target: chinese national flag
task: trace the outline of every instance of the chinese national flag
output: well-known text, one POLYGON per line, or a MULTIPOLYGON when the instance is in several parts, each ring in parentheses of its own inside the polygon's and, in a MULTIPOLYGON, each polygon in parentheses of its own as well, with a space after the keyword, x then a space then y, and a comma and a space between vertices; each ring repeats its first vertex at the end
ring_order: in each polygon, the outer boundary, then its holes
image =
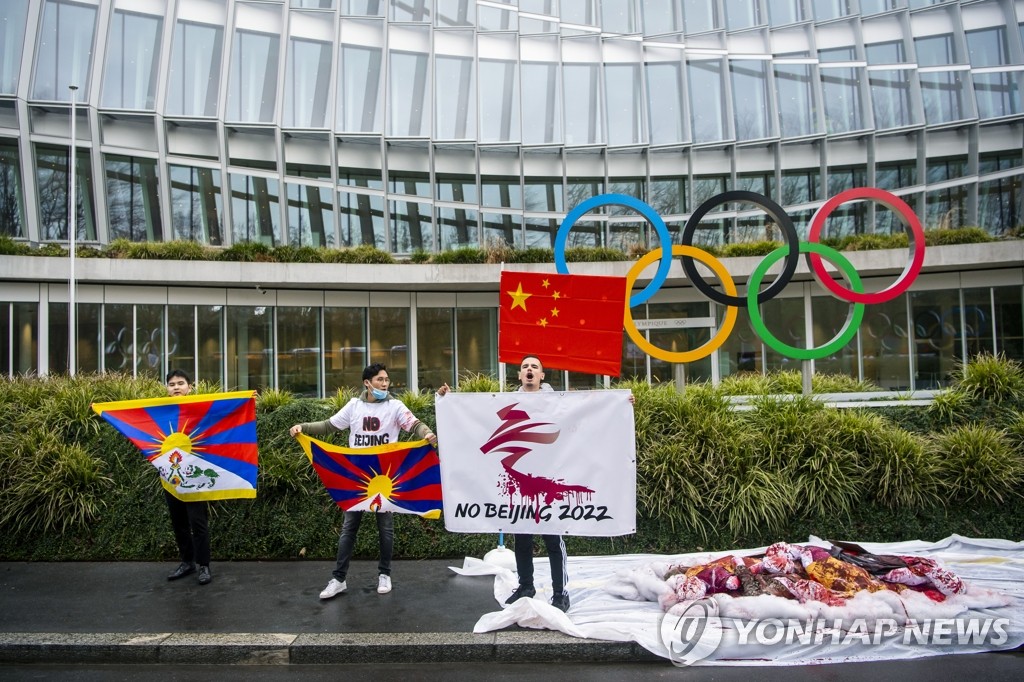
POLYGON ((619 377, 621 366, 623 324, 627 295, 625 277, 571 275, 502 271, 500 280, 499 361, 518 365, 524 355, 536 355, 546 367, 619 377))

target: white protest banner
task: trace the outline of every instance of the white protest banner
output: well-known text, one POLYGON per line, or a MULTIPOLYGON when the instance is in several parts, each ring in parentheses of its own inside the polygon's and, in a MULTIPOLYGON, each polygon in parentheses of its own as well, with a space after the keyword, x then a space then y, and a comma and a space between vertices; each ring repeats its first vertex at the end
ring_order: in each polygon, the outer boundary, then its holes
POLYGON ((445 524, 448 531, 557 534, 611 537, 636 532, 636 466, 634 413, 627 389, 567 392, 450 393, 435 401, 445 524))

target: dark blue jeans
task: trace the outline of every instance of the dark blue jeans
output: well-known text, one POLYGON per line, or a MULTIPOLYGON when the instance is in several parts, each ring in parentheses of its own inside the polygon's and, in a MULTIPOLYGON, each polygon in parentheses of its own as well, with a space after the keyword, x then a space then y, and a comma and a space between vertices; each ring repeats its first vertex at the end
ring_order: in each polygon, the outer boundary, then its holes
MULTIPOLYGON (((336 567, 332 575, 339 581, 345 581, 355 544, 358 531, 364 512, 355 511, 345 512, 342 530, 339 538, 336 567)), ((394 537, 393 512, 379 513, 368 512, 375 516, 378 530, 380 549, 380 555, 378 568, 379 574, 390 575, 393 551, 394 537)))

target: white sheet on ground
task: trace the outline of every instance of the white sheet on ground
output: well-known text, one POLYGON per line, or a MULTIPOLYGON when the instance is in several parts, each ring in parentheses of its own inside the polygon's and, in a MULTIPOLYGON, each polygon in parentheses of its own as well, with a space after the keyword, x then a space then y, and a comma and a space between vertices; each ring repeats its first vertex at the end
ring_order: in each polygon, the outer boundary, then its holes
MULTIPOLYGON (((938 542, 857 543, 870 553, 913 555, 933 558, 968 582, 968 592, 937 603, 918 593, 866 592, 858 594, 841 607, 831 607, 819 602, 802 603, 774 596, 742 597, 715 594, 723 637, 721 643, 696 665, 785 665, 913 658, 935 655, 1012 649, 1024 644, 1024 543, 995 539, 974 539, 955 535, 938 542), (964 627, 984 628, 987 635, 964 633, 964 627)), ((756 555, 765 552, 763 548, 671 555, 582 556, 569 558, 571 610, 566 614, 548 604, 551 596, 548 558, 535 558, 536 597, 505 606, 504 601, 517 587, 516 573, 510 569, 467 556, 462 567, 450 569, 462 575, 494 576, 494 598, 503 609, 480 616, 473 632, 487 632, 515 625, 528 628, 556 630, 575 637, 619 641, 635 641, 648 650, 665 658, 678 659, 679 648, 670 653, 669 646, 677 644, 669 624, 663 637, 663 612, 657 601, 634 601, 617 596, 636 574, 634 570, 657 562, 696 565, 727 554, 756 555)), ((806 544, 829 545, 812 536, 806 544)))

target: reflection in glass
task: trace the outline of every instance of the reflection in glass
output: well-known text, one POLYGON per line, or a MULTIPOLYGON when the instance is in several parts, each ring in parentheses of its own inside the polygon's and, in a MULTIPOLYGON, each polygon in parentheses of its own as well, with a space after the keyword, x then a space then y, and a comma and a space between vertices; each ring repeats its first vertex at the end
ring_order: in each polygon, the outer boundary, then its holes
MULTIPOLYGON (((11 375, 33 374, 38 372, 38 336, 39 332, 38 319, 38 302, 26 302, 24 303, 11 303, 10 308, 10 328, 12 332, 12 343, 9 349, 5 347, 4 351, 9 351, 11 357, 10 370, 11 375)), ((4 359, 6 363, 7 352, 4 359)))
POLYGON ((97 7, 75 4, 62 0, 47 0, 44 5, 36 50, 32 98, 45 100, 70 101, 71 95, 68 86, 73 84, 79 87, 79 97, 90 91, 91 58, 97 7))
POLYGON ((271 246, 278 246, 281 242, 279 223, 279 182, 274 179, 231 173, 230 178, 233 227, 232 234, 233 243, 248 242, 259 242, 271 246))
POLYGON ((106 372, 121 372, 132 373, 134 366, 135 333, 134 312, 134 306, 130 304, 109 304, 104 305, 103 328, 103 365, 106 372))
POLYGON ((911 388, 909 351, 910 345, 906 295, 901 295, 895 299, 884 303, 867 306, 859 331, 863 366, 863 379, 887 390, 907 390, 911 388))
POLYGON ((683 13, 685 21, 685 33, 697 33, 711 30, 720 27, 716 0, 683 0, 683 13))
POLYGON ((178 21, 174 31, 171 60, 169 65, 167 102, 165 106, 167 115, 199 116, 216 117, 220 80, 223 27, 178 21))
POLYGON ((392 49, 389 52, 389 93, 390 101, 388 134, 396 136, 425 136, 429 134, 429 104, 431 96, 428 75, 430 55, 422 52, 410 52, 392 49))
POLYGON ((926 122, 930 124, 936 124, 960 120, 970 116, 969 108, 965 93, 967 85, 966 78, 966 72, 959 71, 921 73, 920 77, 926 122))
POLYGON ((1024 181, 1020 176, 978 182, 978 223, 992 234, 999 235, 1024 223, 1024 181))
POLYGON ((993 328, 991 290, 988 286, 981 288, 962 288, 963 306, 950 317, 957 331, 958 342, 962 330, 964 343, 966 347, 966 357, 970 358, 984 352, 990 354, 995 352, 993 328))
MULTIPOLYGON (((724 0, 724 6, 728 30, 733 31, 752 27, 763 23, 762 8, 760 2, 748 0, 724 0)), ((775 3, 780 3, 780 0, 774 0, 775 3)))
POLYGON ((273 308, 264 306, 227 306, 227 337, 226 342, 227 372, 225 390, 261 390, 274 388, 272 383, 273 345, 273 308))
POLYGON ((171 216, 174 239, 191 241, 218 246, 223 243, 221 227, 222 204, 221 189, 221 174, 219 170, 173 165, 169 165, 171 198, 171 216))
MULTIPOLYGON (((553 248, 558 229, 561 221, 554 219, 533 218, 527 217, 525 220, 525 244, 526 248, 553 248)), ((570 236, 575 233, 576 227, 570 234, 570 236)))
POLYGON ((665 144, 689 141, 684 121, 684 94, 682 84, 682 62, 668 62, 648 63, 646 67, 648 106, 650 114, 650 144, 665 144))
MULTIPOLYGON (((40 223, 40 237, 44 240, 68 240, 68 186, 67 172, 70 149, 36 145, 37 188, 40 223)), ((77 241, 96 241, 90 154, 88 150, 78 149, 76 153, 77 181, 76 197, 77 209, 77 241)))
POLYGON ((701 106, 691 107, 691 120, 694 142, 708 142, 726 139, 726 126, 724 104, 721 97, 706 97, 705 93, 719 93, 724 91, 723 78, 723 64, 721 59, 714 60, 691 60, 687 62, 688 85, 690 102, 701 102, 701 106))
POLYGON ((1022 80, 1021 73, 994 73, 974 74, 973 78, 979 117, 984 118, 994 118, 1013 115, 1021 112, 1021 100, 1022 80))
POLYGON ((392 230, 391 239, 391 251, 398 253, 410 253, 417 250, 434 251, 433 228, 430 204, 400 201, 390 201, 392 230))
POLYGON ((156 159, 106 155, 105 159, 109 226, 109 236, 110 240, 122 238, 132 241, 143 241, 156 242, 163 241, 156 159))
POLYGON ((439 237, 440 242, 439 249, 443 251, 456 248, 479 246, 480 241, 477 223, 477 211, 460 208, 438 207, 438 215, 439 237))
POLYGON ((287 205, 288 244, 297 247, 307 246, 318 247, 333 246, 335 241, 332 197, 330 188, 286 183, 287 205))
POLYGON ((475 25, 476 3, 472 0, 435 0, 435 17, 436 25, 440 27, 466 27, 475 25))
POLYGON ((901 70, 869 71, 869 82, 876 129, 883 129, 907 126, 916 123, 910 96, 912 70, 901 70))
POLYGON ((563 203, 561 178, 526 177, 524 181, 524 206, 527 211, 540 211, 561 212, 563 203))
POLYGON ((25 229, 23 194, 20 170, 18 144, 16 139, 0 138, 0 235, 15 238, 23 238, 27 236, 25 229))
MULTIPOLYGON (((437 139, 476 139, 476 97, 473 58, 437 55, 435 59, 435 77, 437 92, 446 94, 436 99, 436 128, 435 135, 437 139)), ((484 76, 484 64, 481 63, 481 76, 484 76)), ((486 135, 487 126, 485 118, 484 129, 486 135)))
MULTIPOLYGON (((768 301, 761 305, 761 312, 763 324, 778 341, 796 348, 806 348, 804 304, 803 298, 776 298, 768 301)), ((793 370, 800 371, 802 367, 801 361, 784 356, 765 344, 765 371, 793 370)), ((769 286, 771 282, 763 282, 761 289, 769 286)))
POLYGON ((456 337, 457 367, 460 375, 471 374, 480 374, 497 378, 497 310, 493 308, 456 308, 456 337))
MULTIPOLYGON (((518 65, 515 60, 503 60, 481 59, 479 63, 480 79, 480 97, 481 141, 488 142, 515 141, 520 140, 520 107, 519 98, 518 65)), ((543 89, 531 93, 531 102, 526 112, 533 122, 542 125, 542 121, 534 120, 538 118, 550 116, 551 98, 543 89)), ((534 136, 541 134, 546 135, 551 132, 550 128, 531 131, 534 136)), ((468 114, 473 115, 473 108, 467 108, 468 114)), ((446 90, 453 84, 449 81, 446 90)))
POLYGON ((821 178, 819 169, 794 169, 782 171, 782 205, 787 206, 815 201, 821 199, 821 178))
MULTIPOLYGON (((849 316, 852 312, 853 305, 832 296, 823 288, 815 282, 812 286, 813 347, 821 347, 829 343, 843 331, 849 316)), ((859 380, 859 358, 856 335, 847 344, 827 357, 814 360, 814 371, 818 374, 840 374, 859 380)), ((841 280, 843 286, 849 287, 849 281, 841 280)))
POLYGON ((751 60, 730 60, 729 65, 732 82, 734 120, 737 140, 747 140, 764 138, 770 134, 769 119, 770 108, 767 87, 767 62, 751 60))
POLYGON ((780 131, 782 137, 793 137, 813 134, 818 132, 818 122, 814 112, 817 110, 815 93, 812 85, 811 64, 776 64, 774 68, 779 111, 780 131))
POLYGON ((911 292, 911 310, 915 381, 914 390, 936 389, 948 385, 957 360, 962 359, 958 328, 959 292, 956 288, 948 290, 911 292))
POLYGON ((600 66, 595 64, 577 64, 563 64, 563 83, 565 103, 565 144, 574 145, 604 143, 604 125, 600 103, 600 66))
MULTIPOLYGON (((735 325, 732 332, 727 338, 718 351, 720 374, 722 378, 745 372, 753 372, 761 375, 765 370, 763 352, 765 347, 751 325, 749 314, 745 307, 739 309, 735 325)), ((720 328, 724 318, 725 306, 714 305, 717 326, 720 328)))
POLYGON ((196 310, 198 323, 196 334, 199 342, 198 353, 198 372, 195 379, 218 383, 222 387, 227 385, 224 365, 225 359, 224 355, 225 337, 224 326, 225 306, 197 306, 196 310))
POLYGON ((196 305, 167 305, 167 333, 168 339, 166 352, 168 371, 175 369, 181 369, 187 372, 193 379, 197 381, 197 374, 196 335, 197 331, 196 318, 196 305))
POLYGON ((646 202, 661 216, 681 214, 687 210, 686 191, 687 178, 683 177, 675 177, 673 178, 652 178, 650 182, 650 193, 646 202))
MULTIPOLYGON (((530 104, 523 112, 523 142, 527 144, 558 143, 562 141, 562 123, 559 72, 558 65, 554 63, 524 62, 521 67, 524 92, 528 92, 530 96, 530 104)), ((509 94, 513 97, 518 97, 513 93, 509 94)))
POLYGON ((1024 361, 1024 292, 1020 285, 996 287, 992 290, 995 307, 995 337, 997 345, 997 352, 1004 354, 1007 358, 1020 362, 1024 361))
POLYGON ((382 51, 381 47, 362 46, 341 44, 341 66, 339 70, 338 99, 338 127, 341 132, 381 132, 383 121, 383 90, 381 86, 381 73, 382 51))
POLYGON ((954 37, 951 33, 913 38, 917 57, 918 66, 938 66, 954 64, 958 62, 956 58, 954 37))
POLYGON ((18 86, 26 27, 25 25, 27 12, 29 5, 25 0, 0 0, 0 15, 6 19, 0 23, 0 93, 7 94, 16 94, 18 86))
POLYGON ((414 22, 431 21, 431 16, 432 0, 391 0, 391 20, 398 22, 405 21, 414 22))
POLYGON ((361 386, 362 371, 367 364, 366 332, 367 328, 366 308, 352 308, 326 307, 324 311, 324 330, 326 383, 325 395, 330 396, 340 390, 349 390, 361 386))
POLYGON ((610 64, 605 66, 607 119, 608 123, 608 145, 627 145, 647 142, 643 113, 641 79, 641 68, 639 64, 610 64))
POLYGON ((451 308, 417 308, 417 325, 418 387, 421 392, 433 393, 443 384, 447 383, 452 389, 456 387, 456 371, 453 338, 453 317, 451 308))
POLYGON ((276 34, 261 33, 242 29, 236 29, 233 43, 228 90, 226 120, 273 123, 275 111, 280 36, 276 34))
POLYGON ((102 104, 107 107, 131 109, 154 109, 156 77, 162 34, 162 21, 160 17, 115 11, 111 22, 110 37, 106 44, 106 65, 103 84, 102 104))
POLYGON ((668 33, 680 32, 683 27, 682 8, 676 0, 641 0, 642 5, 643 31, 646 36, 668 33))
POLYGON ((284 126, 291 127, 321 128, 326 125, 327 102, 331 73, 332 43, 296 38, 292 38, 289 42, 288 65, 285 77, 284 118, 284 126))
POLYGON ((164 307, 156 304, 148 305, 138 304, 136 308, 135 353, 135 376, 156 378, 162 380, 166 373, 164 369, 163 319, 164 307))
POLYGON ((350 247, 366 245, 381 249, 386 249, 387 241, 384 214, 384 200, 382 196, 340 192, 339 197, 340 241, 341 246, 350 247))
POLYGON ((489 213, 484 212, 481 216, 483 231, 483 243, 485 247, 500 246, 510 246, 516 248, 523 248, 524 238, 521 215, 489 213))
POLYGON ((821 77, 826 119, 826 133, 840 133, 863 129, 864 125, 861 105, 860 86, 864 69, 860 67, 843 68, 841 67, 821 68, 821 77))
POLYGON ((292 307, 280 306, 276 310, 278 337, 277 368, 278 378, 277 385, 280 390, 289 391, 301 397, 320 397, 321 391, 320 307, 292 307))
POLYGON ((370 363, 382 363, 386 365, 391 382, 391 393, 395 395, 409 388, 408 345, 410 341, 409 314, 408 308, 388 307, 370 307, 369 314, 370 363))

